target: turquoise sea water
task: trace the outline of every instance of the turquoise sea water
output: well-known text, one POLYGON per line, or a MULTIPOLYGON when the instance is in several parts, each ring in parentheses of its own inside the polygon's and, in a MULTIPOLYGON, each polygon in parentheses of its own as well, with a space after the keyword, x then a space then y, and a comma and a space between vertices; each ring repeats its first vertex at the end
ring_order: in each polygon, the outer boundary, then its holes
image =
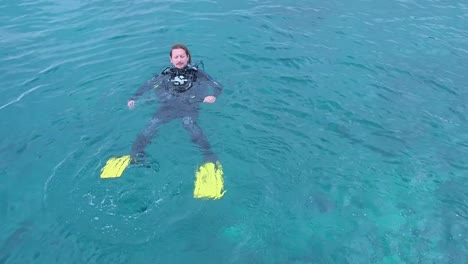
POLYGON ((468 257, 468 27, 468 4, 463 0, 353 1, 246 1, 199 1, 5 0, 0 3, 0 79, 2 95, 0 101, 0 263, 464 263, 468 257), (226 196, 217 202, 192 199, 195 170, 203 158, 177 120, 163 127, 148 150, 160 166, 154 170, 130 167, 120 179, 102 181, 98 173, 109 157, 128 153, 134 139, 152 115, 158 104, 150 94, 130 112, 125 104, 136 88, 167 65, 169 47, 176 42, 187 43, 195 61, 203 60, 207 72, 225 86, 224 92, 214 105, 202 105, 199 122, 224 166, 226 196))

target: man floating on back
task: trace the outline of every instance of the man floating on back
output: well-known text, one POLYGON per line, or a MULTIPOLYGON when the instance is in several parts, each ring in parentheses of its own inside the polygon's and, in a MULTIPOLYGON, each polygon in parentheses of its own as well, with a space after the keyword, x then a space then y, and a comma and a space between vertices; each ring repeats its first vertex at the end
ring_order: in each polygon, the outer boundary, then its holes
POLYGON ((214 103, 222 91, 222 86, 203 71, 196 66, 191 65, 191 56, 187 47, 181 44, 175 44, 169 54, 173 67, 169 67, 149 80, 137 90, 134 96, 130 98, 127 104, 131 110, 135 107, 137 99, 147 91, 154 89, 160 104, 158 109, 147 125, 138 135, 133 145, 129 155, 109 159, 101 172, 101 178, 113 178, 120 177, 129 164, 144 162, 146 155, 144 151, 162 125, 175 119, 180 119, 184 128, 190 135, 191 140, 201 148, 204 158, 204 162, 197 171, 194 192, 194 198, 220 199, 224 194, 223 169, 217 157, 213 152, 201 128, 197 123, 199 103, 214 103), (214 88, 211 94, 208 88, 207 83, 214 88))

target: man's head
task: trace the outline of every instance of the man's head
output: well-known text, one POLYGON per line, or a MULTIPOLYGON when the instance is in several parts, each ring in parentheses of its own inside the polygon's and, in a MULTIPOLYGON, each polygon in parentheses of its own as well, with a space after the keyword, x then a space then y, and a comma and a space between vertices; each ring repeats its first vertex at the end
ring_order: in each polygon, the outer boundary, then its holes
POLYGON ((176 44, 171 47, 171 50, 169 54, 171 63, 172 63, 176 68, 181 69, 188 65, 187 64, 191 63, 191 58, 190 53, 186 46, 182 44, 176 44))

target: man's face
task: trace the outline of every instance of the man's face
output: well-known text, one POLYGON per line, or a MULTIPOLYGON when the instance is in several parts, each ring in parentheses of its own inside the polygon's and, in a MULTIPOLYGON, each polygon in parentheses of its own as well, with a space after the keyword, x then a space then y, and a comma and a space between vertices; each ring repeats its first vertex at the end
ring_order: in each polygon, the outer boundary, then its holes
POLYGON ((172 56, 170 59, 171 63, 177 68, 180 69, 184 68, 187 64, 189 60, 189 58, 184 49, 173 49, 172 52, 172 56))

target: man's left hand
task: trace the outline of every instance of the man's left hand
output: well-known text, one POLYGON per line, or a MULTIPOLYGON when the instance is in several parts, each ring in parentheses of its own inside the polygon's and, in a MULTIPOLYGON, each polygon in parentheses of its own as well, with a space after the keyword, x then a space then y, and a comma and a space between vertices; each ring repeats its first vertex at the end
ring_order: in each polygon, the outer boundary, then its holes
POLYGON ((214 96, 207 96, 205 97, 203 102, 206 103, 214 103, 216 101, 216 97, 214 96))

